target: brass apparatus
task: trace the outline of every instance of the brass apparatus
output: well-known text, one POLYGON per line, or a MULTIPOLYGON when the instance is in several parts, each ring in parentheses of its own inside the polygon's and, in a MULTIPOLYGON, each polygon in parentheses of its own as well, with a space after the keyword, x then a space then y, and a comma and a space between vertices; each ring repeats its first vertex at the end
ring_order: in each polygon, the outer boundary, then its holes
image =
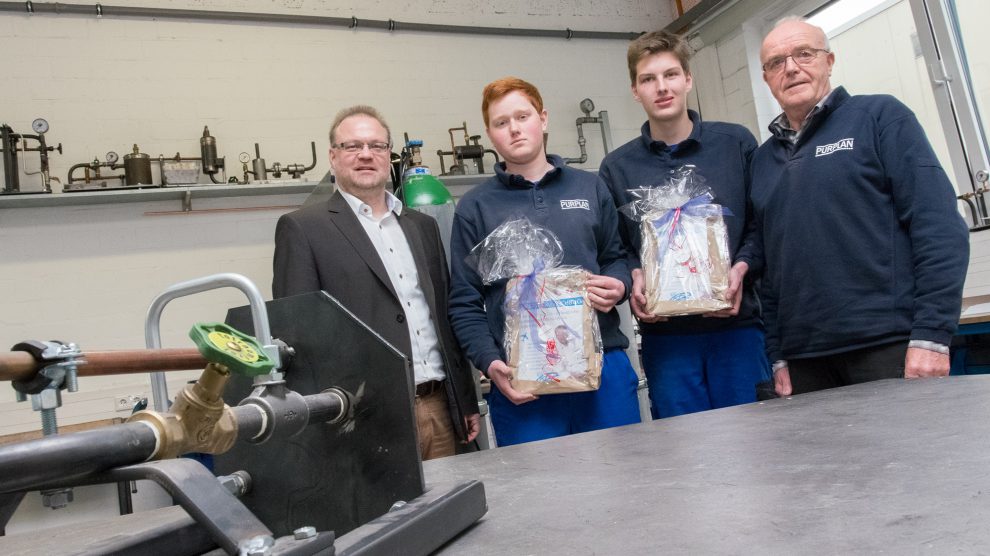
POLYGON ((230 371, 226 366, 211 362, 206 367, 196 383, 188 385, 177 395, 169 412, 163 413, 147 410, 137 412, 129 418, 127 422, 146 422, 155 428, 159 437, 158 448, 150 459, 155 460, 174 458, 189 452, 216 454, 227 452, 237 439, 237 423, 231 408, 222 401, 222 394, 230 376, 230 371))

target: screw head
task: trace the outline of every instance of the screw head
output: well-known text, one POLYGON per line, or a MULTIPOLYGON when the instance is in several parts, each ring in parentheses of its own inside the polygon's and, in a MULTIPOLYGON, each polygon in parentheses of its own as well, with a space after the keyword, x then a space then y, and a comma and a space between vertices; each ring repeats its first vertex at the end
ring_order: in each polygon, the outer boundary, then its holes
POLYGON ((317 534, 315 527, 311 526, 304 526, 294 530, 293 534, 296 540, 302 540, 312 538, 316 536, 317 534))
POLYGON ((42 497, 43 506, 54 510, 63 508, 73 501, 73 493, 71 489, 61 489, 59 490, 43 492, 42 497))

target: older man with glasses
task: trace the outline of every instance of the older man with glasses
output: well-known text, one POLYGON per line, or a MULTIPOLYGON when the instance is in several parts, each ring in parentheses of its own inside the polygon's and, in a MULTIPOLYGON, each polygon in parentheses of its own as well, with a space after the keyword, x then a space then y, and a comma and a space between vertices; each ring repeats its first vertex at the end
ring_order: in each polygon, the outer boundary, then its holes
POLYGON ((831 89, 830 77, 835 57, 822 30, 797 17, 787 17, 765 37, 761 50, 763 77, 783 111, 770 125, 771 137, 755 151, 752 161, 752 200, 764 254, 762 297, 767 328, 767 349, 778 395, 789 395, 885 378, 945 376, 949 371, 949 344, 957 326, 969 250, 967 229, 956 207, 954 191, 913 112, 890 95, 851 95, 842 87, 831 89))
MULTIPOLYGON (((478 401, 470 369, 458 346, 447 319, 448 269, 436 220, 407 208, 385 188, 390 175, 390 130, 381 115, 372 107, 356 106, 340 111, 330 129, 330 159, 338 189, 329 200, 283 215, 276 226, 273 291, 274 298, 325 290, 410 359, 416 385, 414 401, 421 456, 427 459, 455 454, 458 444, 472 443, 479 430, 478 401)), ((328 341, 332 341, 333 330, 326 331, 328 341)))

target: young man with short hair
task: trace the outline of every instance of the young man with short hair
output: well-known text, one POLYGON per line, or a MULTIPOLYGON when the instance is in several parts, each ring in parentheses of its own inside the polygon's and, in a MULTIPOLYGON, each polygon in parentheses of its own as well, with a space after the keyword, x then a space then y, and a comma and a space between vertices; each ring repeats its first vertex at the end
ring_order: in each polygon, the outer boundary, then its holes
POLYGON ((752 278, 746 272, 760 262, 751 223, 749 162, 757 144, 752 134, 741 125, 702 121, 698 113, 687 108, 687 96, 693 85, 689 67, 690 49, 681 37, 660 31, 640 36, 629 45, 627 58, 633 96, 648 115, 640 136, 615 150, 601 163, 600 176, 610 189, 617 207, 634 201, 633 190, 664 185, 671 171, 686 165, 695 165, 695 173, 704 178, 714 195, 714 202, 732 211, 725 217, 731 260, 729 291, 734 307, 706 315, 659 317, 646 313, 643 275, 640 265, 640 224, 623 215, 622 233, 634 279, 630 306, 640 322, 643 364, 656 417, 667 417, 756 401, 756 385, 769 379, 769 367, 764 351, 763 327, 752 278))
POLYGON ((509 445, 638 422, 637 378, 624 351, 629 341, 619 330, 619 318, 614 306, 625 298, 631 281, 619 235, 617 214, 608 190, 594 174, 566 167, 559 156, 545 154, 543 136, 549 120, 538 89, 528 82, 512 77, 491 82, 483 92, 482 112, 488 136, 504 161, 495 166, 496 176, 473 188, 457 204, 452 234, 450 320, 458 340, 472 362, 491 379, 490 412, 498 445, 509 445), (592 274, 586 283, 592 308, 596 310, 605 352, 599 391, 536 396, 514 390, 503 347, 505 280, 485 286, 476 272, 465 264, 466 255, 498 226, 521 216, 554 233, 563 244, 563 265, 580 266, 592 274))

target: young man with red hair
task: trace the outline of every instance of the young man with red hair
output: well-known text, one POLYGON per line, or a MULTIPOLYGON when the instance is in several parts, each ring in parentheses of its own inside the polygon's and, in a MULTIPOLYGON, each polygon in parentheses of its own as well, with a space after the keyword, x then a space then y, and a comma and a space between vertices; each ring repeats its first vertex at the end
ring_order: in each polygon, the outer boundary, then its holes
POLYGON ((475 366, 487 375, 494 385, 490 399, 490 411, 498 445, 503 446, 639 422, 636 375, 624 351, 629 341, 619 330, 619 317, 614 306, 625 299, 632 282, 619 234, 617 213, 609 191, 594 174, 567 167, 559 156, 544 153, 544 139, 548 118, 541 95, 534 85, 512 76, 489 83, 483 92, 482 111, 488 137, 504 161, 495 166, 496 175, 471 190, 458 203, 453 226, 451 246, 452 284, 449 315, 456 337, 475 366), (502 223, 522 216, 557 235, 563 246, 563 265, 579 266, 592 273, 587 282, 590 304, 596 311, 605 351, 601 385, 598 391, 536 396, 514 390, 503 346, 505 280, 484 286, 478 274, 464 263, 469 251, 502 223))

